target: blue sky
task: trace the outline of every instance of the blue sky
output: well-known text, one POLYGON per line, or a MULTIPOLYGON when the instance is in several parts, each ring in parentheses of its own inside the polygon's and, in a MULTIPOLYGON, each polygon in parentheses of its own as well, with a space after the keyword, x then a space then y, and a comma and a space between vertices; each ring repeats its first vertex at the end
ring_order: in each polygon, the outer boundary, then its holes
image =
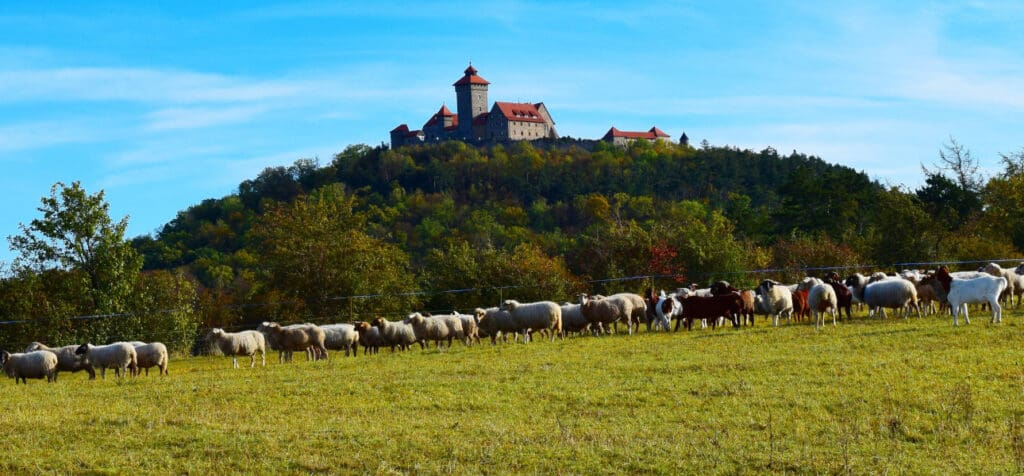
MULTIPOLYGON (((399 122, 418 128, 444 102, 454 106, 453 84, 470 60, 490 83, 490 101, 544 101, 563 135, 598 138, 610 127, 643 131, 655 125, 677 138, 684 130, 692 140, 759 150, 771 146, 784 153, 796 150, 856 168, 883 182, 917 187, 921 182, 920 163, 933 163, 942 144, 952 136, 971 150, 990 174, 998 165, 998 154, 1020 151, 1024 140, 1024 3, 987 1, 941 2, 365 2, 9 2, 0 5, 0 158, 6 202, 0 210, 0 232, 5 238, 39 215, 35 208, 54 182, 80 180, 89 192, 105 191, 114 217, 130 216, 129 235, 150 234, 191 204, 233 193, 242 180, 255 177, 263 168, 315 157, 324 163, 350 143, 379 144, 399 122)), ((14 256, 2 245, 0 261, 14 256)))

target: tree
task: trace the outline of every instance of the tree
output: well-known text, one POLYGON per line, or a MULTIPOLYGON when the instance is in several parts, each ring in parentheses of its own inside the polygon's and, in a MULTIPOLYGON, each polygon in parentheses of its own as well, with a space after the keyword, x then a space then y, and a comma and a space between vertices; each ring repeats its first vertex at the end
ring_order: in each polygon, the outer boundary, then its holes
POLYGON ((414 279, 408 268, 408 256, 394 245, 371 237, 364 232, 365 217, 355 211, 356 199, 345 193, 342 185, 334 184, 320 189, 316 193, 287 204, 280 204, 266 211, 255 223, 252 232, 268 288, 291 300, 281 312, 293 312, 292 318, 323 318, 336 316, 341 310, 391 312, 408 308, 410 297, 383 299, 379 302, 361 301, 351 305, 338 299, 352 296, 407 292, 414 289, 414 279))
POLYGON ((67 276, 72 279, 85 278, 92 306, 87 312, 122 312, 142 267, 142 258, 125 239, 128 217, 115 222, 109 217, 109 205, 105 200, 103 191, 90 195, 77 180, 69 186, 59 182, 51 187, 50 196, 41 198, 42 205, 38 209, 44 216, 33 220, 29 225, 19 224, 21 234, 8 237, 11 249, 19 253, 13 266, 23 271, 41 272, 49 270, 68 271, 67 276))

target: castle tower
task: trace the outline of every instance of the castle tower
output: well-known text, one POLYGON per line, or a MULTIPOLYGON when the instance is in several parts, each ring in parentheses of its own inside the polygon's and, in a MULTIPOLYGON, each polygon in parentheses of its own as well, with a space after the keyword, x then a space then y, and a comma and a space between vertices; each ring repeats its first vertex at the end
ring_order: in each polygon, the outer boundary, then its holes
POLYGON ((470 64, 464 72, 464 76, 453 84, 456 91, 457 100, 458 136, 463 139, 473 139, 473 121, 478 115, 488 112, 488 98, 487 94, 489 82, 477 75, 477 70, 470 64))

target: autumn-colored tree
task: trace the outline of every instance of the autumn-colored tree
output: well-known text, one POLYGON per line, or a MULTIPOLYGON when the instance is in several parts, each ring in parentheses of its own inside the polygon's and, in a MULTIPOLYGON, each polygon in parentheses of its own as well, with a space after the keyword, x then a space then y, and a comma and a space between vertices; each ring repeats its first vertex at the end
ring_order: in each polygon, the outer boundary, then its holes
POLYGON ((294 202, 271 207, 256 222, 253 229, 253 238, 258 251, 264 284, 280 292, 282 298, 292 302, 291 311, 300 314, 282 317, 295 319, 302 317, 317 320, 335 318, 342 313, 351 319, 350 311, 359 313, 395 311, 407 308, 412 299, 405 295, 390 295, 414 290, 414 280, 408 268, 408 257, 393 244, 368 236, 363 230, 364 217, 355 211, 356 199, 345 192, 340 185, 332 185, 294 202), (379 296, 372 299, 352 296, 379 296))

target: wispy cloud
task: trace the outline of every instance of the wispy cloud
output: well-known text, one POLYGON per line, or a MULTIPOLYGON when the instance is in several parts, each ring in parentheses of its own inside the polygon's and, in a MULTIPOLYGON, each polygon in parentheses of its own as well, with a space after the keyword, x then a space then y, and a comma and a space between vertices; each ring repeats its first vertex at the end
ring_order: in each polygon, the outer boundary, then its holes
POLYGON ((92 141, 97 140, 98 131, 85 125, 81 122, 51 120, 45 121, 29 122, 0 126, 0 152, 9 152, 43 148, 66 144, 92 141))
POLYGON ((249 101, 294 96, 305 89, 296 82, 256 80, 206 73, 128 68, 68 68, 8 70, 0 74, 0 102, 53 101, 125 101, 163 103, 228 102, 249 101))
POLYGON ((259 106, 239 106, 235 107, 214 108, 210 107, 177 108, 163 109, 147 114, 148 123, 146 129, 156 131, 174 129, 192 129, 247 121, 265 112, 266 108, 259 106))

